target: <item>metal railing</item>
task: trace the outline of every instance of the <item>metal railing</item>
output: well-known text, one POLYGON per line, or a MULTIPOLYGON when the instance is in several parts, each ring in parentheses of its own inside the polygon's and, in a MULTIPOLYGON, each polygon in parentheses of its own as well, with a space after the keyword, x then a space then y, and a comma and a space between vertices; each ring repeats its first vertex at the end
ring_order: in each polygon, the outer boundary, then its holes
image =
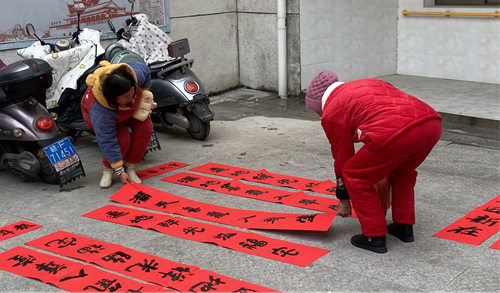
POLYGON ((439 12, 421 11, 422 12, 415 11, 411 11, 403 10, 402 13, 404 16, 411 15, 443 15, 447 17, 452 16, 486 16, 493 17, 497 18, 500 17, 500 12, 498 11, 493 12, 495 13, 485 13, 465 12, 453 12, 447 11, 443 12, 439 12))

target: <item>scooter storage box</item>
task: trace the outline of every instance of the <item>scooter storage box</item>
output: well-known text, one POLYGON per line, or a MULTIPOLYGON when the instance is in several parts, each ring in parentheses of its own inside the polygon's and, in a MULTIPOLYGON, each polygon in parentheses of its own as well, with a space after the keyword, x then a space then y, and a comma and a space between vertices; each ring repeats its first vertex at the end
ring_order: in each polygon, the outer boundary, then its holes
POLYGON ((0 105, 20 101, 28 98, 33 95, 42 93, 52 85, 52 72, 53 68, 45 61, 41 59, 26 59, 11 64, 0 70, 0 86, 6 96, 7 97, 0 101, 0 105))

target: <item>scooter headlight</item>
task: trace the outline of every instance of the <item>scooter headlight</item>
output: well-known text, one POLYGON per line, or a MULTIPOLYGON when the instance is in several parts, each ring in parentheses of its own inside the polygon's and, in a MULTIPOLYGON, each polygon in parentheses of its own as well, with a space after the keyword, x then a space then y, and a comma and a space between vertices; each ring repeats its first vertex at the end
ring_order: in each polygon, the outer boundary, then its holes
POLYGON ((23 130, 19 128, 15 128, 13 131, 13 135, 17 138, 21 137, 23 134, 23 130))
POLYGON ((54 121, 50 117, 46 116, 41 116, 36 120, 35 125, 36 129, 42 132, 47 132, 51 131, 54 125, 54 121))
POLYGON ((189 81, 185 83, 185 88, 187 92, 192 93, 196 93, 199 89, 199 87, 197 83, 193 81, 189 81))

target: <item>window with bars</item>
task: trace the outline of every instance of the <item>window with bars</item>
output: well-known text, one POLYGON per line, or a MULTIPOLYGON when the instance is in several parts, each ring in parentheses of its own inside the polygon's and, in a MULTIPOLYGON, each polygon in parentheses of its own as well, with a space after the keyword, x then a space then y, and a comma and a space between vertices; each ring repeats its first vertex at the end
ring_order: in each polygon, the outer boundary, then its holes
POLYGON ((465 5, 484 6, 488 6, 499 7, 500 5, 500 0, 435 0, 435 4, 436 6, 441 5, 465 5))

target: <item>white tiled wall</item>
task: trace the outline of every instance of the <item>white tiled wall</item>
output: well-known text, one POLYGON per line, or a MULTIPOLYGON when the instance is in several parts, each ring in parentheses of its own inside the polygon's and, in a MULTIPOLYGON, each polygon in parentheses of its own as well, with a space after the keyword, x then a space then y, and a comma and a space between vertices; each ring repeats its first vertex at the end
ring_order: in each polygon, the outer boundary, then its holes
POLYGON ((397 24, 398 0, 300 0, 301 71, 301 87, 305 89, 313 77, 323 69, 327 69, 336 73, 342 81, 349 81, 361 78, 387 75, 396 73, 397 49, 397 24))
POLYGON ((423 0, 399 0, 398 45, 397 73, 401 74, 492 83, 500 83, 500 18, 487 17, 443 16, 405 16, 401 14, 402 10, 413 11, 444 11, 448 10, 454 12, 486 12, 490 13, 499 10, 494 8, 452 7, 441 8, 433 7, 423 7, 423 0))

